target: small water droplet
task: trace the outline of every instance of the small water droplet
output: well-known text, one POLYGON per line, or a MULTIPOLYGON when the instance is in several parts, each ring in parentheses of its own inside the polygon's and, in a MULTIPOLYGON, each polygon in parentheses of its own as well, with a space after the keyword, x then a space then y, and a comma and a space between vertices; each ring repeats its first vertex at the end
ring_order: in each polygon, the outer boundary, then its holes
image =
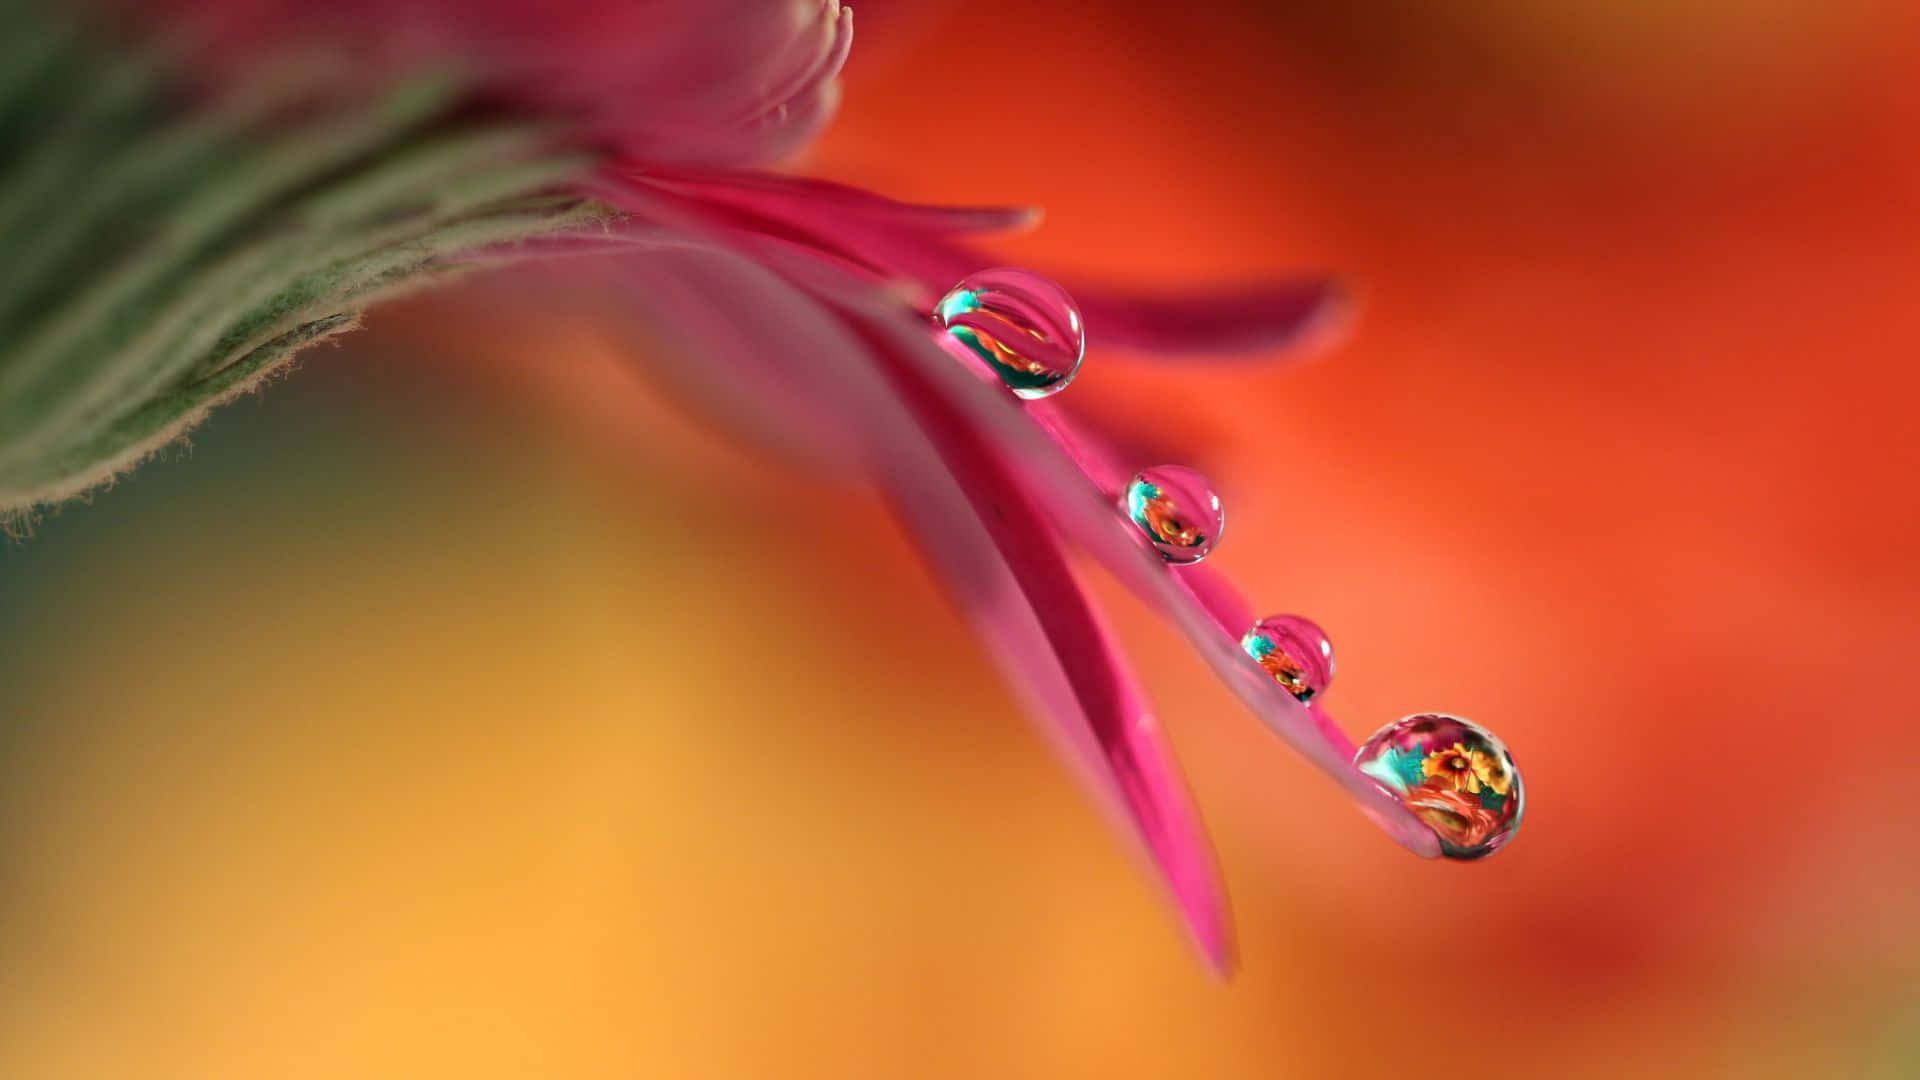
POLYGON ((1083 360, 1085 337, 1079 310, 1063 288, 1049 279, 1021 268, 996 268, 969 275, 945 295, 934 308, 934 317, 948 333, 984 362, 1016 395, 1028 399, 1043 398, 1064 389, 1077 373, 1083 360))
POLYGON ((1330 640, 1317 624, 1301 616, 1283 614, 1264 617, 1243 635, 1242 648, 1302 704, 1308 702, 1328 687, 1334 671, 1334 655, 1330 640))
POLYGON ((1519 829, 1525 804, 1522 779, 1509 750, 1493 734, 1463 718, 1437 713, 1411 715, 1379 730, 1357 749, 1354 765, 1384 786, 1435 833, 1446 857, 1465 860, 1482 858, 1502 848, 1519 829))
POLYGON ((1180 466, 1157 466, 1136 474, 1125 491, 1123 503, 1126 513, 1170 563, 1185 564, 1198 563, 1214 550, 1224 526, 1224 512, 1219 499, 1200 472, 1180 466))

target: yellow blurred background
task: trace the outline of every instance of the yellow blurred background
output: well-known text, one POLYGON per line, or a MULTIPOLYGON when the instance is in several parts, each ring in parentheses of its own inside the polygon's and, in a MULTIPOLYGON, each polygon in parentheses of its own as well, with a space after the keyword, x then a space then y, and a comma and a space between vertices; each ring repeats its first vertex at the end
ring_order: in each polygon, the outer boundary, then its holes
POLYGON ((1156 365, 1091 353, 1075 399, 1188 452, 1222 489, 1234 525, 1216 560, 1264 609, 1303 611, 1328 626, 1341 656, 1330 705, 1356 735, 1414 710, 1447 709, 1481 720, 1511 744, 1530 785, 1526 828, 1508 851, 1473 866, 1423 864, 1388 843, 1228 698, 1167 627, 1100 585, 1177 742, 1236 901, 1242 971, 1228 984, 1207 977, 1160 896, 1046 753, 877 501, 856 487, 740 452, 648 393, 603 329, 456 296, 409 302, 201 429, 193 445, 0 550, 0 1077, 881 1077, 1916 1076, 1920 1069, 1920 804, 1913 792, 1920 507, 1914 500, 1920 91, 1914 17, 1881 5, 1788 0, 1737 4, 1085 4, 992 1, 930 9, 881 0, 861 20, 843 115, 805 167, 908 198, 1042 203, 1049 222, 1004 250, 1045 270, 1169 284, 1329 267, 1365 297, 1353 340, 1302 368, 1156 365))

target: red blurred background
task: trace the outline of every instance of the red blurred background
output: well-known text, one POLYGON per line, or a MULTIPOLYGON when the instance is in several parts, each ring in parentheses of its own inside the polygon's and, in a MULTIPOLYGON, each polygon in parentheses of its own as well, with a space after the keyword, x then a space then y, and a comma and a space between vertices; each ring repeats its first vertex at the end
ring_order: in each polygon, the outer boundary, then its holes
POLYGON ((1208 980, 1155 892, 1045 754, 876 502, 854 488, 741 453, 634 387, 599 327, 544 324, 457 297, 411 302, 202 433, 193 458, 157 466, 0 555, 0 696, 16 710, 0 807, 0 1074, 28 1076, 901 1076, 1914 1075, 1920 1072, 1920 816, 1908 760, 1920 518, 1914 495, 1920 157, 1914 16, 1881 6, 1793 0, 1688 5, 1335 3, 864 6, 842 116, 803 167, 907 198, 1043 204, 1046 226, 1006 243, 1008 260, 1148 284, 1331 267, 1364 297, 1353 338, 1305 366, 1170 366, 1090 354, 1075 399, 1190 452, 1227 498, 1234 529, 1216 559, 1262 607, 1312 614, 1340 647, 1336 711, 1356 733, 1423 708, 1471 715, 1508 740, 1529 781, 1527 826, 1510 850, 1474 866, 1423 864, 1388 844, 1234 704, 1164 626, 1103 587, 1180 748, 1237 902, 1243 971, 1230 985, 1208 980))

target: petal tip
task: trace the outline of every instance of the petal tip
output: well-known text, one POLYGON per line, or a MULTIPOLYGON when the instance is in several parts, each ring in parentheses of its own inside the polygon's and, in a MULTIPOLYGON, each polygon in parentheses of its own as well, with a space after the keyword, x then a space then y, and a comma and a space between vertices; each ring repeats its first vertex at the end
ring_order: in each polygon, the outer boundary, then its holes
POLYGON ((1208 974, 1221 983, 1231 982, 1239 970, 1239 957, 1237 948, 1231 937, 1223 929, 1221 937, 1216 940, 1200 942, 1200 947, 1208 974))

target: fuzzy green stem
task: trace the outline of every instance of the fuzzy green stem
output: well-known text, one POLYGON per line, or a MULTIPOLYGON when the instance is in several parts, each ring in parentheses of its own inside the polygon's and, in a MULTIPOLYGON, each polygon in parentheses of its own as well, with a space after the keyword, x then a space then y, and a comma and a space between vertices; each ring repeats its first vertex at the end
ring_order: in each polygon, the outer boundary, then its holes
POLYGON ((371 304, 479 264, 509 258, 520 240, 603 224, 611 213, 568 192, 593 167, 593 158, 561 148, 549 131, 461 116, 467 83, 446 73, 357 97, 293 71, 223 103, 192 103, 172 92, 159 64, 90 59, 54 29, 24 26, 13 0, 0 0, 0 29, 18 30, 7 47, 53 70, 92 70, 88 93, 61 100, 19 83, 0 84, 0 115, 21 118, 22 143, 0 160, 0 516, 64 499, 107 481, 182 435, 215 405, 263 381, 305 347, 353 328, 371 304))

